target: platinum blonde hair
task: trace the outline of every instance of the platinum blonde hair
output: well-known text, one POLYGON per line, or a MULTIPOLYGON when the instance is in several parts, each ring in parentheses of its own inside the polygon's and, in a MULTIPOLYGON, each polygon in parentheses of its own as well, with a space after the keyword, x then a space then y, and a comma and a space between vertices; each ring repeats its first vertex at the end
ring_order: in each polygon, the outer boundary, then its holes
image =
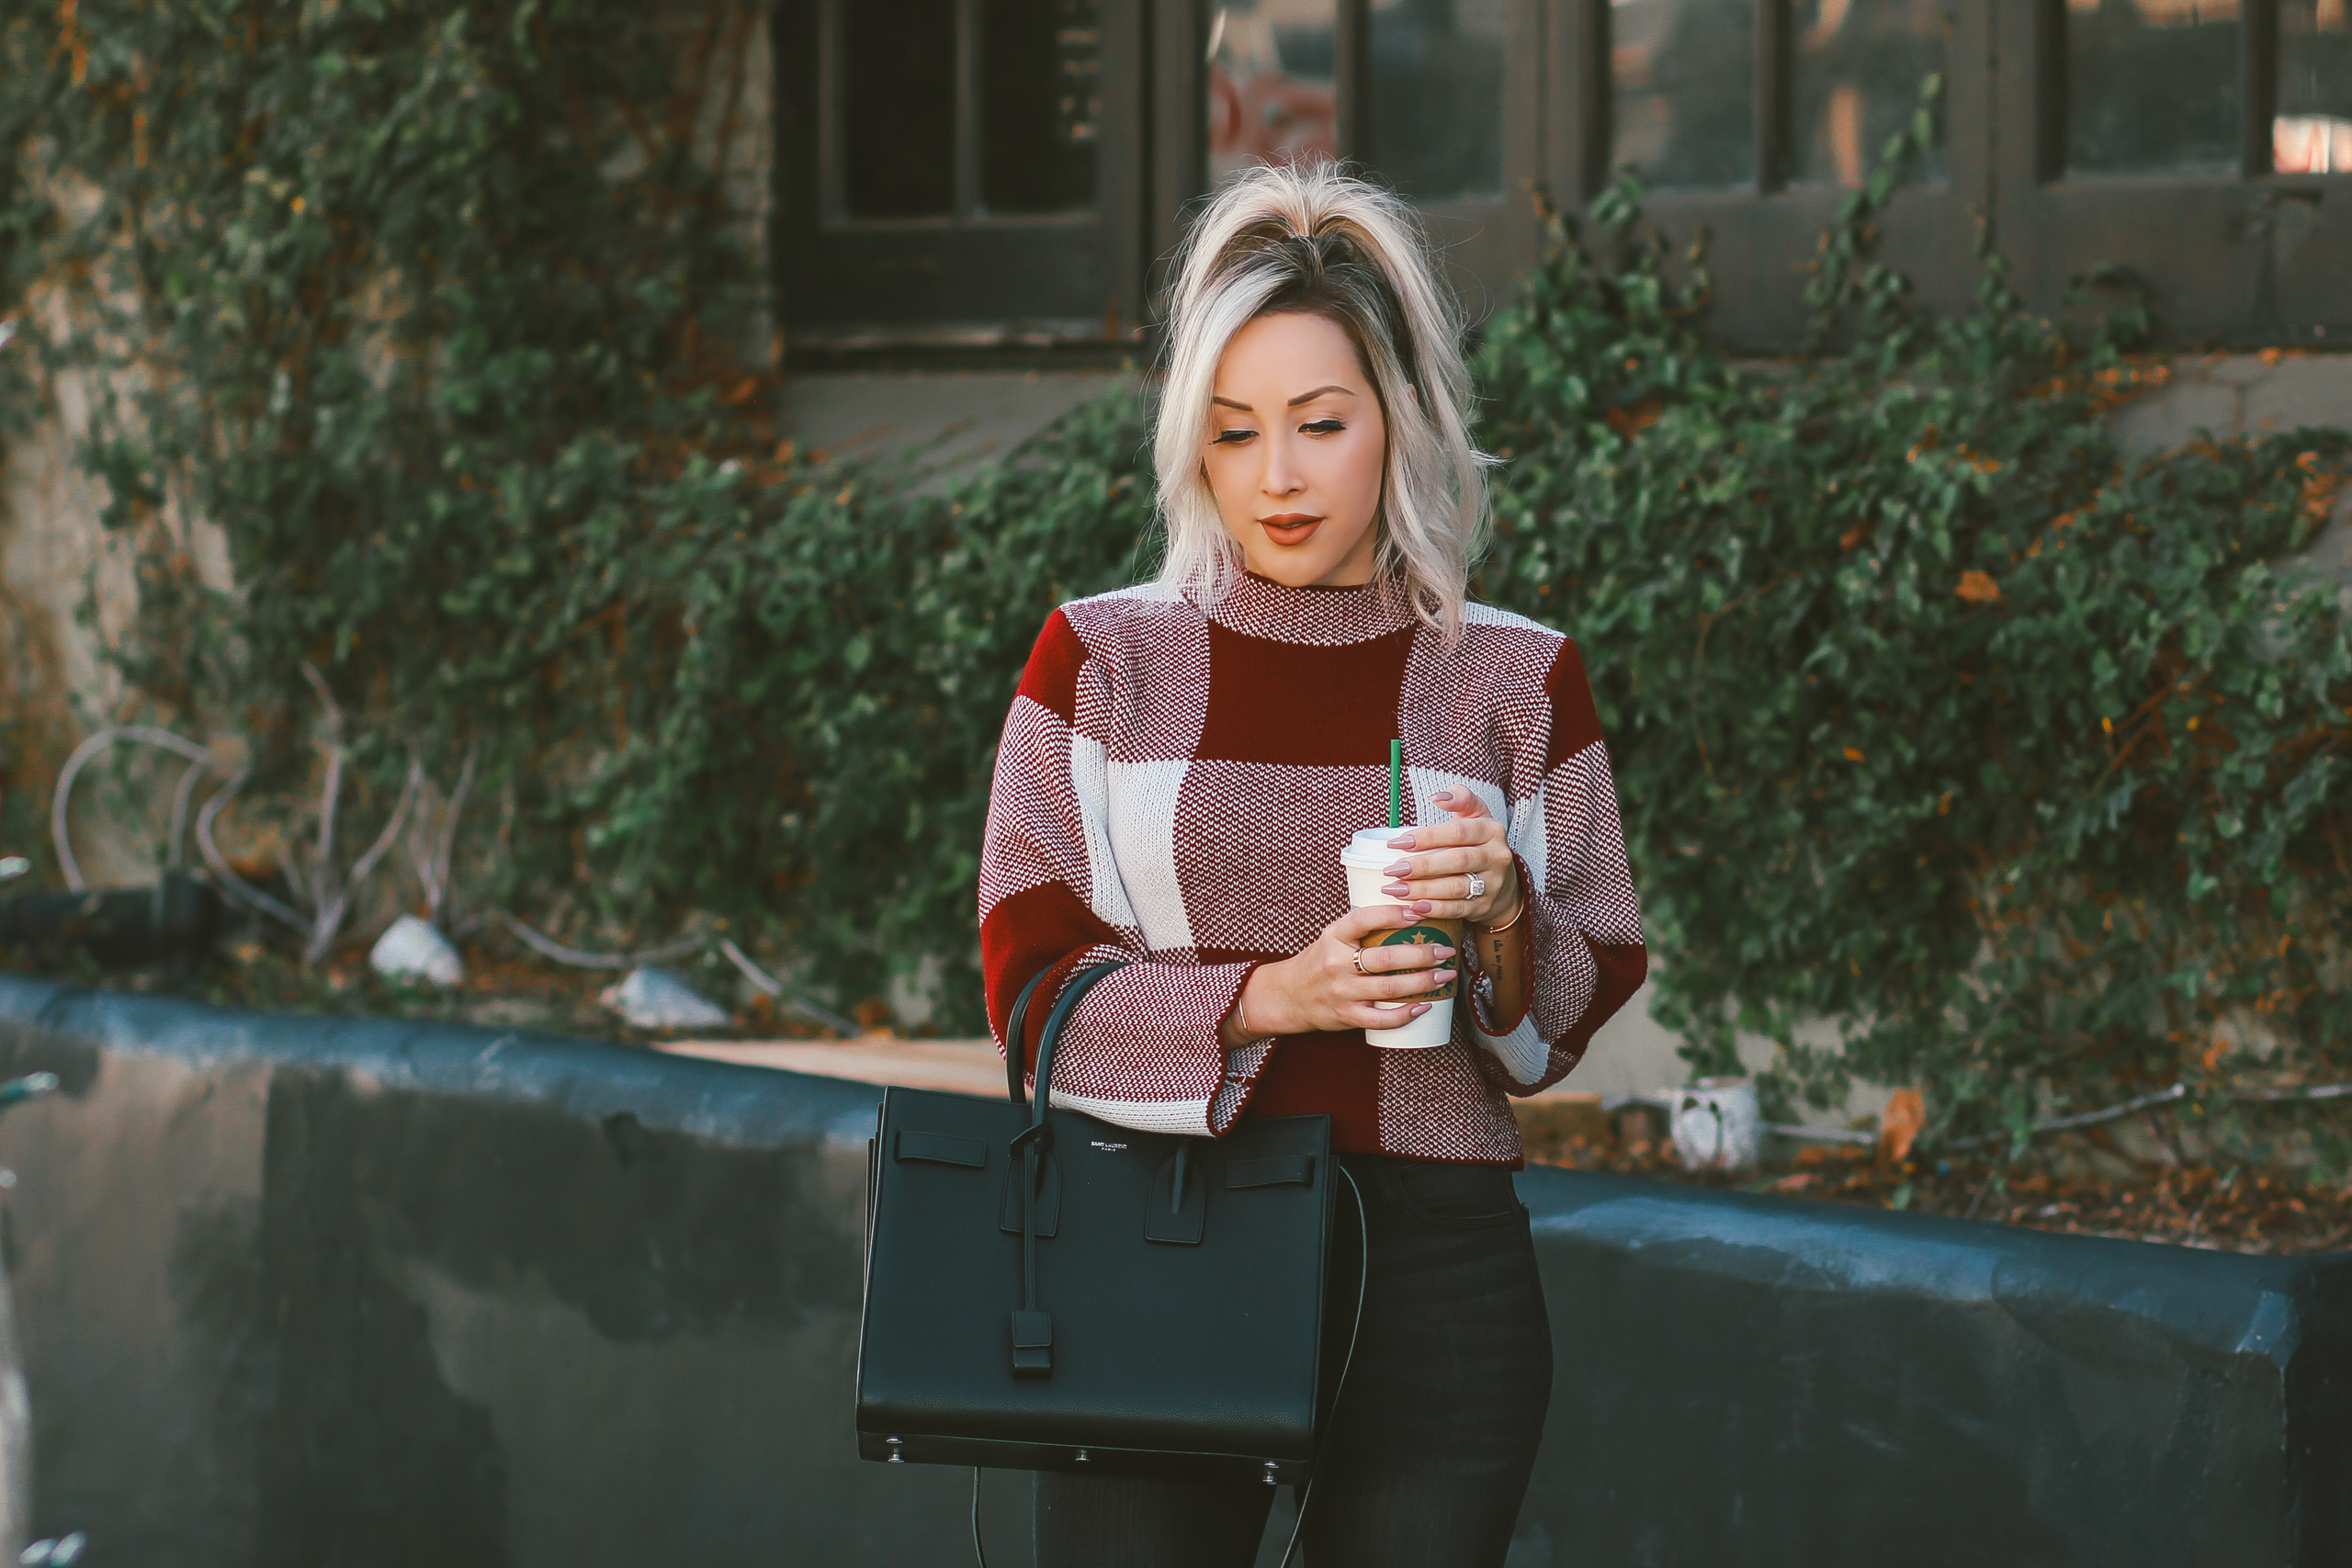
POLYGON ((1401 199, 1327 163, 1256 166, 1232 178, 1195 221, 1180 252, 1170 306, 1166 370, 1154 430, 1155 465, 1167 543, 1159 581, 1207 605, 1220 600, 1241 570, 1242 552, 1223 524, 1204 465, 1216 370, 1234 334, 1261 314, 1322 315, 1348 333, 1383 409, 1387 444, 1374 581, 1408 602, 1416 616, 1452 641, 1462 626, 1470 570, 1485 543, 1490 514, 1482 457, 1468 436, 1469 378, 1461 350, 1463 323, 1456 302, 1439 284, 1429 244, 1413 212, 1401 199))

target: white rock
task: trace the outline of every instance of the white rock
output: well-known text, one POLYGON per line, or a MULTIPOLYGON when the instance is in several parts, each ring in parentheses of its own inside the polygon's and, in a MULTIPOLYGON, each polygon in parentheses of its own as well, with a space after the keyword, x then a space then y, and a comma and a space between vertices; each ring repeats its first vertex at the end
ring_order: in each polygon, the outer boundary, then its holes
POLYGON ((1687 1169, 1740 1171, 1754 1168, 1759 1156, 1761 1138, 1760 1111, 1754 1083, 1744 1077, 1704 1078, 1670 1093, 1673 1140, 1677 1155, 1687 1169))
POLYGON ((402 915, 383 933, 371 951, 368 963, 377 973, 394 978, 421 978, 437 986, 455 987, 466 977, 462 959, 453 945, 431 923, 412 915, 402 915))
POLYGON ((668 970, 648 967, 631 971, 622 981, 600 993, 598 1000, 620 1014, 630 1026, 649 1030, 675 1030, 725 1028, 732 1022, 729 1015, 668 970))

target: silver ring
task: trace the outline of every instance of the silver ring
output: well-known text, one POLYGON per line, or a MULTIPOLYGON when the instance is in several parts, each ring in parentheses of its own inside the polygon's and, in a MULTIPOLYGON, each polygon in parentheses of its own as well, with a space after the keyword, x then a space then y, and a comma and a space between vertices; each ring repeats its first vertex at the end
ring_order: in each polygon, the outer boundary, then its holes
POLYGON ((1468 889, 1466 897, 1470 901, 1475 901, 1485 897, 1487 891, 1487 886, 1484 878, 1476 873, 1467 874, 1468 889))
POLYGON ((1366 977, 1370 977, 1370 972, 1365 970, 1363 966, 1362 961, 1365 949, 1360 946, 1354 950, 1352 964, 1358 974, 1366 977))

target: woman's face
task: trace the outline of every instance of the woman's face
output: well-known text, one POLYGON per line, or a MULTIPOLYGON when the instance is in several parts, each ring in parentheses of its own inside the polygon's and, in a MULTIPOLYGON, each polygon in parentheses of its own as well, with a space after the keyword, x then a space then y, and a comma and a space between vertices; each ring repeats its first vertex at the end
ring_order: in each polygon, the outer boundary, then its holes
POLYGON ((1385 466, 1385 428, 1379 402, 1345 330, 1321 315, 1286 313, 1258 317, 1233 336, 1216 374, 1204 468, 1225 526, 1239 544, 1250 571, 1289 586, 1355 586, 1370 581, 1376 553, 1376 524, 1385 466))

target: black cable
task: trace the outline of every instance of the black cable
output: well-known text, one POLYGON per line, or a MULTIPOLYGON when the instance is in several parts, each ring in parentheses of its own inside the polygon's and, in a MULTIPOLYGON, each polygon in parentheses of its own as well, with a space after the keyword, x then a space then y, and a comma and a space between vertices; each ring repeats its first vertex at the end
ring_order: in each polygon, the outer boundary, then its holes
POLYGON ((980 1493, 981 1467, 975 1466, 973 1474, 971 1517, 972 1540, 978 1568, 988 1568, 980 1526, 980 1493))

